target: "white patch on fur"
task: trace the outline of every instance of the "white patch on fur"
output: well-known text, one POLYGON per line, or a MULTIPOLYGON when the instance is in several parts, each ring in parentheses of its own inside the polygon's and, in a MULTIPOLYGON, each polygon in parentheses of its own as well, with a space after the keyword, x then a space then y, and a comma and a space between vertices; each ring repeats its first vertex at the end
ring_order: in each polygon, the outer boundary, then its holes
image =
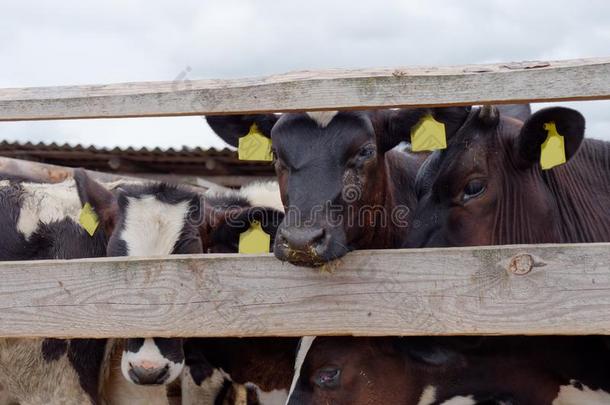
POLYGON ((76 190, 74 180, 68 180, 64 182, 55 184, 21 183, 24 194, 23 194, 17 226, 18 231, 22 233, 27 239, 35 232, 40 222, 46 224, 66 218, 70 218, 77 223, 81 208, 81 203, 76 190))
POLYGON ((184 365, 184 361, 180 363, 176 363, 171 361, 162 355, 159 349, 152 338, 146 338, 143 344, 137 352, 124 351, 121 360, 121 370, 124 377, 129 381, 135 384, 129 375, 129 371, 131 367, 141 367, 146 366, 146 368, 162 368, 168 365, 169 367, 169 376, 163 384, 168 384, 174 381, 182 372, 184 365))
POLYGON ((417 405, 430 405, 434 403, 436 399, 436 389, 434 386, 428 385, 430 386, 426 386, 422 393, 418 402, 417 405))
POLYGON ((308 353, 316 337, 314 336, 307 336, 301 338, 298 352, 296 358, 295 362, 294 373, 292 383, 286 401, 286 405, 287 405, 293 392, 300 377, 301 369, 308 353))
POLYGON ((259 387, 255 385, 257 390, 257 394, 261 405, 283 405, 287 402, 288 396, 288 390, 273 390, 268 392, 262 391, 259 387))
POLYGON ((0 342, 0 380, 4 389, 3 395, 15 403, 23 405, 56 404, 91 404, 90 398, 80 385, 79 376, 65 353, 55 360, 49 362, 42 354, 42 346, 44 339, 40 338, 29 339, 21 338, 16 339, 2 338, 0 342))
POLYGON ((473 398, 473 396, 457 396, 441 403, 440 405, 476 405, 476 401, 473 398))
POLYGON ((272 208, 281 212, 284 212, 284 207, 281 198, 279 184, 275 181, 267 181, 265 182, 254 182, 242 187, 239 192, 242 196, 248 200, 253 207, 267 207, 272 208))
POLYGON ((218 369, 214 369, 211 376, 203 380, 201 385, 197 385, 192 378, 189 367, 184 367, 181 380, 181 387, 182 403, 192 405, 207 405, 215 403, 217 396, 222 388, 225 380, 225 378, 230 379, 224 371, 218 369))
POLYGON ((163 256, 171 254, 184 226, 189 205, 187 201, 176 204, 163 203, 151 195, 145 195, 140 198, 128 197, 129 203, 125 215, 125 225, 120 237, 127 243, 127 256, 163 256))
POLYGON ((6 180, 0 180, 0 188, 4 187, 8 187, 10 185, 10 181, 6 180))
POLYGON ((315 111, 305 113, 313 120, 317 123, 319 127, 324 128, 328 126, 332 120, 338 113, 338 111, 315 111))
POLYGON ((279 184, 275 181, 262 181, 260 182, 254 182, 244 186, 240 190, 213 189, 209 189, 205 194, 206 197, 219 199, 228 198, 242 198, 247 200, 252 207, 267 207, 275 209, 284 213, 284 208, 279 189, 279 184))
POLYGON ((607 392, 600 389, 596 390, 593 390, 582 384, 582 391, 574 386, 578 381, 571 380, 569 385, 561 386, 557 398, 552 403, 552 405, 575 405, 579 404, 594 405, 603 405, 610 404, 610 393, 607 392))

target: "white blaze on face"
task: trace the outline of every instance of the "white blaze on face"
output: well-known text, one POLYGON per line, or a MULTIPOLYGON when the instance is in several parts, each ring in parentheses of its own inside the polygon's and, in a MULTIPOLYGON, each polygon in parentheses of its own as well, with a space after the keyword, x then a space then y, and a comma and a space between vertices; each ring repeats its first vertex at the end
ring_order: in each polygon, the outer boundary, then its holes
POLYGON ((313 120, 317 123, 320 128, 324 128, 328 126, 332 120, 338 113, 338 111, 315 111, 305 113, 313 120))
POLYGON ((125 224, 120 237, 126 242, 128 256, 158 256, 171 254, 175 245, 181 234, 188 213, 189 203, 185 201, 177 204, 170 204, 159 201, 153 196, 146 195, 140 198, 128 197, 129 203, 125 215, 125 224))
POLYGON ((23 194, 17 226, 17 230, 23 234, 27 239, 35 232, 38 227, 39 223, 47 224, 67 218, 71 219, 77 223, 81 208, 81 203, 76 190, 74 181, 70 180, 62 183, 50 184, 26 183, 21 183, 23 194))
POLYGON ((605 405, 610 404, 610 393, 599 389, 595 391, 584 385, 577 386, 579 382, 572 380, 569 385, 561 386, 557 398, 552 403, 552 405, 578 405, 582 404, 591 405, 605 405))
POLYGON ((314 336, 310 336, 301 338, 298 352, 296 358, 295 362, 294 373, 292 382, 288 396, 286 400, 286 405, 287 405, 293 392, 300 377, 301 369, 308 353, 316 337, 314 336))
POLYGON ((150 369, 160 369, 169 366, 169 375, 165 382, 166 384, 175 380, 182 372, 184 365, 184 361, 177 363, 171 361, 162 355, 158 347, 152 338, 145 338, 143 344, 137 352, 124 351, 121 360, 121 370, 124 377, 130 382, 135 383, 129 375, 129 370, 133 367, 140 367, 150 369))
POLYGON ((436 399, 436 389, 435 387, 430 385, 431 386, 426 386, 422 393, 418 402, 417 405, 430 405, 434 403, 436 399))

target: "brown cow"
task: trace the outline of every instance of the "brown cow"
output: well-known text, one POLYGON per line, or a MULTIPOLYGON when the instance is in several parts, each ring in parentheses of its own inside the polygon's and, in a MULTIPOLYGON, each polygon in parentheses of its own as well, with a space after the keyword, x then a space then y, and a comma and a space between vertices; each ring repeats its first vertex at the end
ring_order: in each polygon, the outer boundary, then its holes
POLYGON ((449 142, 446 150, 433 153, 422 166, 417 176, 416 187, 419 198, 407 247, 488 245, 501 244, 580 242, 610 242, 610 143, 583 138, 585 121, 581 114, 571 109, 558 107, 539 110, 524 122, 506 116, 501 109, 487 106, 472 112, 463 126, 449 142), (539 163, 541 147, 547 136, 544 125, 552 121, 565 140, 566 164, 543 171, 539 163))
POLYGON ((304 338, 297 359, 297 365, 288 405, 357 405, 380 404, 415 405, 598 405, 610 403, 610 369, 606 366, 610 360, 610 352, 602 339, 595 337, 496 337, 484 338, 395 338, 318 337, 313 340, 304 338))
POLYGON ((341 257, 351 250, 362 249, 396 248, 404 244, 410 212, 414 207, 416 198, 413 192, 414 177, 422 158, 392 149, 402 141, 408 141, 411 129, 426 114, 433 114, 437 120, 443 122, 449 135, 459 128, 468 114, 469 108, 457 107, 436 109, 414 109, 338 112, 293 113, 277 116, 272 114, 266 115, 207 117, 208 123, 223 139, 235 145, 238 137, 246 134, 254 122, 262 133, 272 139, 276 159, 275 166, 283 201, 288 210, 275 241, 275 255, 280 259, 299 265, 316 266, 341 257))

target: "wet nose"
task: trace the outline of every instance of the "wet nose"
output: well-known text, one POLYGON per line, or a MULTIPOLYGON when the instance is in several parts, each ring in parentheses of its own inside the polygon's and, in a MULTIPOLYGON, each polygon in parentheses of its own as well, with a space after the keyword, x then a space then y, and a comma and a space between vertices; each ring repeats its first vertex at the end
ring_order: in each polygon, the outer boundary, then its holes
POLYGON ((131 365, 129 372, 129 376, 135 383, 143 385, 158 385, 162 384, 166 381, 169 376, 169 365, 162 367, 145 367, 135 366, 131 365))
POLYGON ((280 230, 280 234, 290 249, 298 251, 308 251, 313 248, 317 252, 327 239, 327 232, 322 228, 285 228, 280 230))

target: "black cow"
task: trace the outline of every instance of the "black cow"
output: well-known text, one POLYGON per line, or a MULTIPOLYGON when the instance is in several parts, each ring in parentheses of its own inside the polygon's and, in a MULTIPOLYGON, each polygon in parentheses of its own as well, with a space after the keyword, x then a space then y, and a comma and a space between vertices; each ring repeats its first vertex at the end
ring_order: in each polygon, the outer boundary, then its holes
POLYGON ((430 114, 445 125, 447 134, 451 134, 461 126, 469 108, 442 108, 438 109, 411 109, 344 112, 292 113, 281 115, 208 116, 207 121, 217 134, 235 146, 239 137, 247 134, 252 124, 256 124, 262 134, 271 137, 275 156, 275 167, 284 204, 287 208, 285 219, 279 229, 275 244, 275 254, 279 259, 302 265, 316 266, 341 257, 349 251, 355 249, 397 248, 403 244, 410 221, 410 213, 415 207, 416 197, 413 191, 414 178, 423 157, 391 149, 403 141, 409 141, 411 130, 426 114, 430 114))

